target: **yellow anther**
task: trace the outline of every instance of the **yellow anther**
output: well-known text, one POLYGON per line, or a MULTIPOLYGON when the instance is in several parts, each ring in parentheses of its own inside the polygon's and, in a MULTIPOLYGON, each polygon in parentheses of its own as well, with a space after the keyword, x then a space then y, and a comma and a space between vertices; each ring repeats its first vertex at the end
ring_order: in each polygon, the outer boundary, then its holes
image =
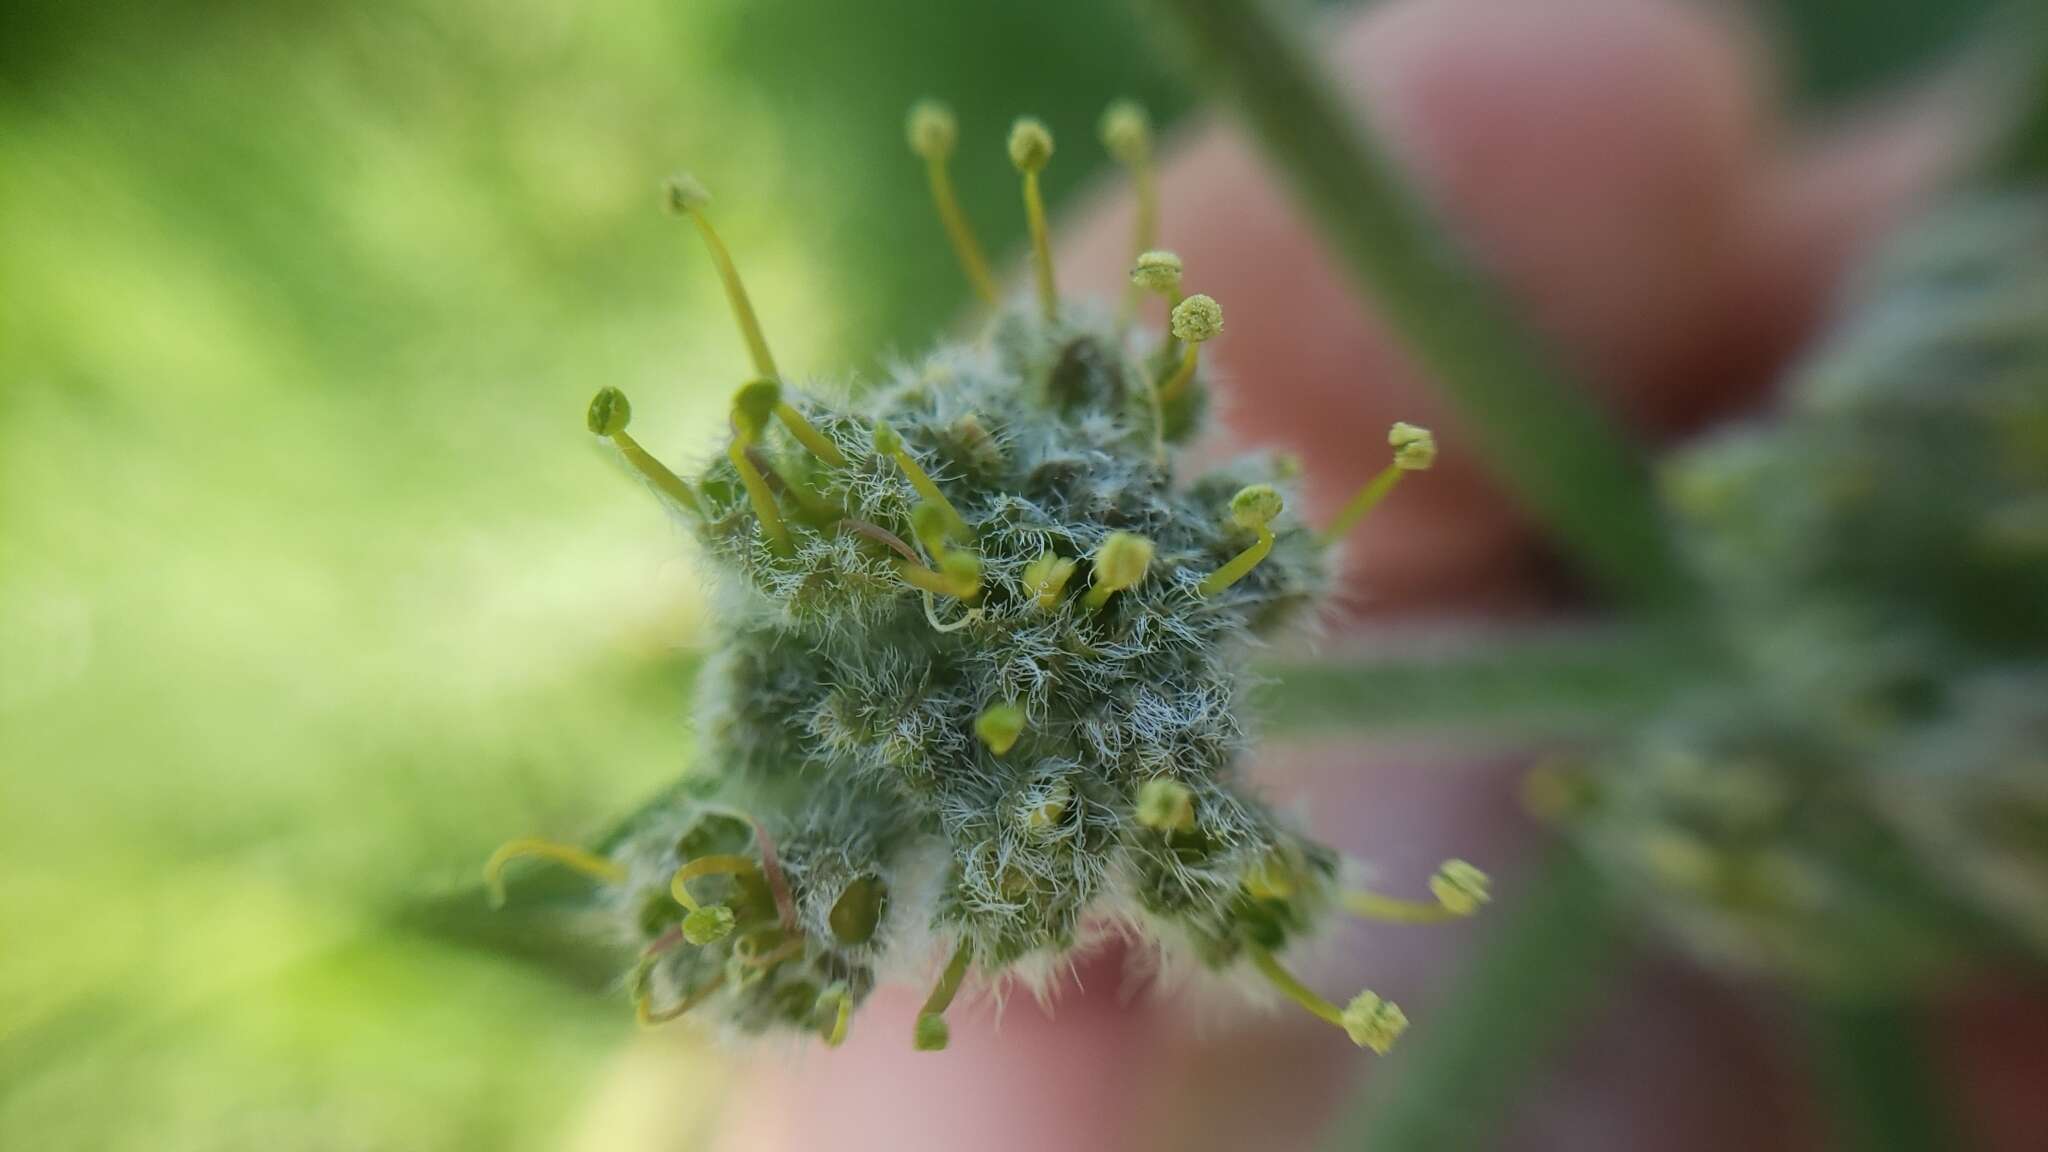
POLYGON ((1433 435, 1428 429, 1398 421, 1390 429, 1387 442, 1395 451, 1395 465, 1405 471, 1420 471, 1427 470, 1432 466, 1436 456, 1436 445, 1433 435))
POLYGON ((1469 917, 1490 899, 1489 880, 1485 873, 1460 859, 1443 863, 1428 883, 1434 903, 1403 900, 1364 890, 1346 891, 1342 896, 1343 907, 1360 918, 1399 923, 1437 923, 1469 917))
POLYGON ((1100 610, 1115 593, 1135 586, 1145 578, 1154 554, 1154 545, 1149 539, 1132 533, 1114 532, 1104 539, 1093 559, 1092 585, 1082 601, 1089 610, 1100 610))
POLYGON ((1131 268, 1130 279, 1133 286, 1160 296, 1167 300, 1169 307, 1178 305, 1183 298, 1181 287, 1183 272, 1182 260, 1174 253, 1163 249, 1141 252, 1131 268))
POLYGON ((944 1015, 954 998, 971 964, 973 947, 964 940, 959 944, 942 974, 917 1016, 914 1033, 914 1048, 919 1051, 939 1051, 949 1046, 950 1034, 944 1015))
POLYGON ((962 269, 977 296, 992 306, 999 301, 999 290, 975 234, 960 205, 950 178, 948 162, 957 140, 957 126, 952 111, 941 103, 925 100, 912 107, 906 128, 912 150, 925 160, 932 199, 949 242, 962 269))
POLYGON ((1369 992, 1361 992, 1342 1010, 1292 976, 1265 948, 1247 944, 1247 951, 1255 967, 1276 989, 1314 1015, 1344 1030, 1356 1045, 1384 1055, 1407 1026, 1405 1014, 1396 1005, 1369 992))
POLYGON ((641 447, 626 430, 631 418, 631 406, 625 394, 617 388, 607 387, 599 391, 593 399, 587 413, 587 426, 592 433, 609 439, 627 463, 661 494, 674 503, 700 516, 704 510, 694 489, 641 447))
POLYGON ((626 878, 625 869, 611 860, 572 845, 537 839, 523 838, 510 841, 500 846, 489 858, 482 870, 490 904, 494 907, 502 907, 506 898, 503 877, 504 870, 514 860, 530 857, 545 858, 605 884, 615 885, 623 883, 626 878))
POLYGON ((1480 906, 1490 901, 1490 881, 1485 873, 1467 862, 1455 859, 1444 862, 1429 883, 1430 891, 1442 907, 1455 915, 1469 916, 1477 912, 1480 906))
POLYGON ((710 222, 705 210, 711 197, 701 184, 688 174, 677 174, 668 183, 669 203, 672 210, 688 216, 696 225, 719 273, 725 292, 754 364, 756 373, 763 377, 780 378, 759 323, 734 262, 710 222))
POLYGON ((1021 706, 1012 701, 992 705, 979 714, 974 724, 975 735, 995 756, 1002 757, 1012 749, 1021 737, 1026 727, 1026 714, 1021 706))
POLYGON ((1028 563, 1022 575, 1025 593, 1032 598, 1041 610, 1050 611, 1056 608, 1067 584, 1077 567, 1075 561, 1047 550, 1028 563))
POLYGON ((1043 123, 1035 118, 1025 117, 1014 122, 1008 141, 1008 151, 1013 164, 1020 172, 1031 173, 1044 170, 1053 153, 1053 138, 1043 123))
POLYGON ((1360 490, 1339 512, 1322 534, 1321 541, 1327 547, 1342 539, 1377 505, 1386 498, 1407 472, 1426 470, 1433 464, 1436 452, 1435 437, 1426 429, 1404 423, 1397 423, 1389 430, 1388 443, 1394 450, 1394 459, 1360 490))
POLYGON ((1361 991, 1345 1008, 1341 1017, 1342 1025, 1353 1043, 1381 1055, 1386 1054, 1407 1027, 1408 1021, 1403 1011, 1395 1004, 1369 991, 1361 991))
POLYGON ((1223 329, 1223 314, 1219 303, 1211 297, 1198 293, 1184 297, 1171 311, 1170 328, 1175 337, 1187 343, 1198 344, 1214 338, 1223 329))
POLYGON ((1282 509, 1282 498, 1276 489, 1266 485, 1252 485, 1240 490, 1231 500, 1231 518, 1234 526, 1256 532, 1256 540, 1200 583, 1196 591, 1204 597, 1216 595, 1232 586, 1248 574, 1270 553, 1276 539, 1269 525, 1282 509))
POLYGON ((1196 818, 1193 793, 1184 785, 1168 778, 1156 778, 1146 781, 1140 788, 1136 808, 1136 817, 1140 825, 1159 831, 1171 832, 1188 830, 1194 826, 1196 818))
POLYGON ((907 138, 913 152, 922 157, 944 157, 952 154, 957 142, 957 122, 951 109, 941 102, 927 99, 912 105, 907 120, 907 138))
POLYGON ((1058 301, 1046 214, 1038 176, 1049 161, 1053 151, 1052 135, 1040 121, 1023 117, 1014 124, 1009 139, 1010 158, 1023 177, 1023 193, 1032 246, 1036 283, 1043 318, 1049 322, 1057 319, 1058 301))
POLYGON ((1213 338, 1222 331, 1223 315, 1219 304, 1211 297, 1201 294, 1185 296, 1172 310, 1170 328, 1172 336, 1184 346, 1173 374, 1157 389, 1161 402, 1171 402, 1189 385, 1197 366, 1199 345, 1213 338))

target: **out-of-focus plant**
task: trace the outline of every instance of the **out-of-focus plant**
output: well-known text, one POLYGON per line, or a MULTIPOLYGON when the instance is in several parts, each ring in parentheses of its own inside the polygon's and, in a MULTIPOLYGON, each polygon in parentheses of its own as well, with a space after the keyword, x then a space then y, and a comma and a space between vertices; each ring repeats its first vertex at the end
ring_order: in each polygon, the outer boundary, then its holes
MULTIPOLYGON (((1668 462, 1658 491, 1471 274, 1338 100, 1289 25, 1260 0, 1173 0, 1165 5, 1356 276, 1380 302, 1489 448, 1496 468, 1638 618, 1647 649, 1623 646, 1615 670, 1662 664, 1663 704, 1633 709, 1587 759, 1533 776, 1530 798, 1567 828, 1586 855, 1563 858, 1520 915, 1510 916, 1451 1009, 1454 1020, 1418 1044, 1412 1061, 1376 1085, 1362 1121, 1371 1148, 1470 1147, 1547 1031, 1570 1016, 1555 1005, 1584 979, 1545 989, 1531 982, 1593 967, 1615 933, 1604 922, 1622 908, 1668 924, 1709 960, 1778 975, 1812 992, 1855 1118, 1846 1130, 1889 1147, 1954 1146, 1917 1060, 1912 998, 1968 966, 2040 959, 2048 866, 2048 442, 2048 203, 2039 190, 2042 92, 2036 59, 2025 59, 2004 161, 1894 241, 1865 272, 1840 329, 1791 382, 1778 419, 1718 437, 1668 462), (1526 1005, 1548 995, 1552 1006, 1532 1028, 1526 1005)), ((2036 57, 2047 40, 2036 6, 2017 5, 2009 20, 2036 57)))

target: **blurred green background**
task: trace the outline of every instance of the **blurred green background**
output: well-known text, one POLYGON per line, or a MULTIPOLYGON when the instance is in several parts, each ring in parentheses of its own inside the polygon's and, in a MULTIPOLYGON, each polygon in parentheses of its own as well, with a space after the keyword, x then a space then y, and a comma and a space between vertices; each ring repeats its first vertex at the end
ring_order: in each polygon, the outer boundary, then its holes
POLYGON ((586 837, 680 770, 688 759, 679 659, 698 627, 698 591, 678 534, 582 430, 582 408, 598 385, 621 384, 637 401, 636 435, 674 461, 701 452, 746 361, 697 239, 659 209, 660 177, 685 165, 706 181, 782 361, 793 373, 873 372, 883 350, 916 351, 966 298, 901 135, 909 101, 942 93, 962 114, 961 190, 992 247, 1008 248, 1023 231, 1002 134, 1018 112, 1038 112, 1068 139, 1048 188, 1061 198, 1097 173, 1094 116, 1118 94, 1176 107, 1123 9, 1079 2, 989 6, 891 0, 839 19, 826 7, 744 3, 371 2, 11 6, 0 34, 0 966, 0 1148, 687 1148, 702 1131, 711 1066, 679 1038, 635 1046, 629 1008, 421 930, 420 903, 468 891, 493 844, 516 833, 586 837))
MULTIPOLYGON (((0 15, 0 881, 0 1147, 28 1149, 692 1148, 715 1118, 717 1064, 681 1031, 637 1042, 624 998, 543 976, 463 939, 479 862, 512 834, 585 838, 687 764, 681 683, 701 610, 686 551, 648 498, 582 432, 582 407, 595 387, 616 383, 636 397, 640 438, 675 461, 706 445, 746 361, 700 247, 657 203, 660 177, 687 165, 709 185, 782 362, 792 373, 875 372, 881 352, 915 352, 966 298, 901 135, 908 102, 941 93, 962 113, 958 183, 986 241, 1006 251, 1023 231, 1002 133, 1020 111, 1044 116, 1064 142, 1047 184, 1056 203, 1102 174, 1093 117, 1111 97, 1137 95, 1168 121, 1185 103, 1125 7, 1078 0, 1017 4, 885 0, 849 7, 742 2, 486 0, 78 5, 39 0, 0 15)), ((1863 78, 1820 68, 1813 89, 1830 94, 1863 78)), ((1824 43, 1827 19, 1788 25, 1824 43)))

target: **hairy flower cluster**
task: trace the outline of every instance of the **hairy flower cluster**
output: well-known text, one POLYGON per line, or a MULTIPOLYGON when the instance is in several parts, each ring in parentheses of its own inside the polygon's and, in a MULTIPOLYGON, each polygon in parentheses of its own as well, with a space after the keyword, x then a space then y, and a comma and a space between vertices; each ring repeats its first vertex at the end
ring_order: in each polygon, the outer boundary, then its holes
MULTIPOLYGON (((1049 131, 1026 119, 1009 140, 1033 230, 1037 296, 999 309, 981 340, 942 344, 877 388, 798 390, 779 376, 738 278, 707 220, 701 187, 680 181, 670 200, 705 232, 759 373, 736 393, 725 451, 689 480, 671 473, 631 439, 626 397, 607 388, 590 405, 590 431, 611 440, 697 537, 715 584, 713 651, 701 676, 698 716, 705 766, 602 856, 520 842, 499 858, 538 850, 602 878, 619 931, 642 952, 631 982, 646 1020, 701 1006, 742 1032, 800 1029, 837 1043, 878 980, 942 968, 912 1040, 922 1049, 946 1045, 945 1010, 966 977, 1045 971, 1097 932, 1119 930, 1212 969, 1248 968, 1364 1045, 1384 1052, 1406 1023, 1398 1007, 1366 992, 1341 1009, 1295 980, 1277 958, 1338 908, 1407 921, 1469 916, 1487 898, 1485 876, 1459 861, 1445 866, 1425 903, 1339 889, 1340 859, 1262 802, 1242 780, 1248 657, 1254 642, 1309 617, 1327 585, 1331 547, 1290 512, 1291 469, 1272 457, 1253 457, 1187 478, 1173 451, 1201 430, 1210 382, 1198 348, 1223 328, 1216 300, 1181 293, 1181 264, 1141 230, 1133 285, 1171 304, 1168 333, 1149 332, 1123 311, 1058 298, 1035 179, 1053 152, 1049 131)), ((940 214, 972 284, 995 303, 985 264, 953 198, 943 161, 958 137, 949 113, 926 104, 911 116, 910 143, 928 161, 940 214)), ((1434 456, 1428 432, 1400 424, 1389 437, 1392 460, 1348 520, 1434 456)), ((1121 105, 1105 117, 1104 139, 1126 164, 1150 162, 1143 112, 1121 105)))
POLYGON ((1849 302, 1847 323, 1801 373, 1773 421, 1717 438, 1680 458, 1670 477, 1671 505, 1751 675, 1655 724, 1601 766, 1585 827, 1594 846, 1644 895, 1712 955, 1833 983, 1895 983, 2018 939, 2048 950, 2048 281, 2048 205, 2038 195, 1966 202, 1925 221, 1880 257, 1849 302))

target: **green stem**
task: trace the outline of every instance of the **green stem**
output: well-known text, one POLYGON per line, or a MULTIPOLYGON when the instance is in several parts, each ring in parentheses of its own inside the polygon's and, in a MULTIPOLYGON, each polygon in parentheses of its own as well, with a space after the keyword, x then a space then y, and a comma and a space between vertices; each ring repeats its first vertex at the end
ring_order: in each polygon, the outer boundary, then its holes
POLYGON ((1337 1127, 1330 1147, 1388 1152, 1456 1152, 1493 1146, 1502 1114, 1520 1091, 1533 1088, 1539 1062, 1593 1001, 1619 940, 1613 913, 1590 866, 1569 848, 1555 847, 1527 889, 1508 905, 1485 945, 1431 1015, 1409 1031, 1395 1057, 1376 1065, 1368 1086, 1337 1127))
POLYGON ((1836 1147, 1857 1152, 1932 1152, 1966 1147, 1950 1122, 1950 1111, 1922 1029, 1911 1006, 1877 1002, 1822 1001, 1813 1006, 1813 1027, 1819 1071, 1834 1108, 1836 1147))
POLYGON ((1701 680, 1703 660, 1687 655, 1692 650, 1656 631, 1602 630, 1480 634, 1454 640, 1423 637, 1377 647, 1328 653, 1313 661, 1269 663, 1258 670, 1272 680, 1257 690, 1254 707, 1268 732, 1281 736, 1327 731, 1446 733, 1489 738, 1598 734, 1644 713, 1701 680))
POLYGON ((1550 356, 1398 176, 1392 164, 1347 110, 1335 87, 1293 27, 1264 0, 1156 0, 1193 42, 1203 73, 1233 95, 1258 142, 1332 247, 1334 256, 1372 296, 1420 362, 1457 404, 1479 451, 1610 589, 1641 608, 1681 609, 1693 594, 1666 537, 1642 461, 1583 392, 1551 365, 1550 356))
POLYGON ((2011 108, 2012 116, 1989 164, 1989 175, 1996 181, 2035 185, 2048 178, 2048 7, 2037 0, 2012 0, 1992 25, 1997 51, 2003 54, 2011 74, 1999 97, 2011 108))

